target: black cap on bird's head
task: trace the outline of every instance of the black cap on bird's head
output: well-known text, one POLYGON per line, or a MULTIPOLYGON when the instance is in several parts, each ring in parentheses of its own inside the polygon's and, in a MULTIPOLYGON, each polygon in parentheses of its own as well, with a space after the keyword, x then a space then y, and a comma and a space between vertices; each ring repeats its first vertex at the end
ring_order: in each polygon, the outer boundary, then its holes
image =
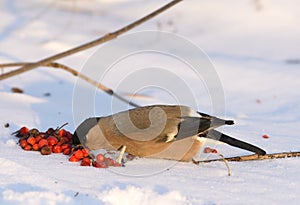
POLYGON ((87 134, 91 128, 98 124, 98 122, 100 119, 100 117, 93 117, 85 120, 78 126, 73 135, 73 143, 74 145, 83 144, 84 146, 86 139, 87 138, 85 138, 87 134))

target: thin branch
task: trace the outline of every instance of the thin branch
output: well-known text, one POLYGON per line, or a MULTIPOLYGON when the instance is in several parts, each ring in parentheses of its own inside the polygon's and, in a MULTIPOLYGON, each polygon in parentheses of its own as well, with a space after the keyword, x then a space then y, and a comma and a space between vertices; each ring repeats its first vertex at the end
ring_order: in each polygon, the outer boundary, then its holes
POLYGON ((231 174, 230 168, 227 161, 222 154, 218 154, 218 156, 220 156, 222 160, 225 164, 227 168, 228 176, 232 175, 231 174))
MULTIPOLYGON (((230 161, 238 161, 236 162, 246 161, 261 160, 270 159, 285 158, 296 157, 300 157, 300 152, 284 152, 280 153, 277 153, 262 155, 255 154, 242 156, 233 157, 225 158, 225 160, 230 161)), ((211 160, 197 161, 197 163, 206 163, 218 161, 223 161, 223 159, 213 159, 211 160)))
MULTIPOLYGON (((111 89, 102 84, 97 82, 85 75, 67 66, 60 63, 53 62, 43 65, 49 67, 58 68, 64 70, 86 81, 92 85, 105 92, 110 95, 115 97, 120 100, 134 107, 140 107, 139 105, 132 102, 128 100, 120 95, 116 93, 111 89)), ((19 62, 17 63, 12 63, 0 64, 0 68, 10 67, 21 66, 25 66, 32 63, 26 62, 19 62)), ((15 70, 17 71, 21 69, 22 68, 15 70)))
POLYGON ((173 0, 171 2, 138 20, 114 32, 110 33, 107 34, 102 37, 95 40, 79 46, 60 53, 54 55, 43 59, 37 62, 24 65, 20 69, 16 70, 0 75, 0 80, 6 79, 24 72, 31 70, 35 68, 52 62, 65 57, 90 48, 98 45, 118 37, 120 35, 134 28, 159 14, 173 6, 183 0, 173 0))
POLYGON ((217 155, 221 157, 221 159, 211 160, 202 161, 198 161, 194 159, 192 159, 192 162, 197 165, 198 165, 202 162, 208 162, 219 161, 223 161, 225 163, 227 170, 228 176, 231 176, 231 173, 230 168, 228 162, 225 157, 221 154, 217 153, 217 155))

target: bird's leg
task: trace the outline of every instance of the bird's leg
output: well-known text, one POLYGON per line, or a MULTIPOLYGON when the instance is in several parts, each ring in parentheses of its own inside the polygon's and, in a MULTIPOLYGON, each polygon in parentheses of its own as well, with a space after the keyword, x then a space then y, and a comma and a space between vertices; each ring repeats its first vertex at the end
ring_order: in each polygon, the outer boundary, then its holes
POLYGON ((124 144, 121 148, 120 153, 117 159, 116 158, 116 162, 121 164, 124 153, 125 153, 126 147, 124 144))

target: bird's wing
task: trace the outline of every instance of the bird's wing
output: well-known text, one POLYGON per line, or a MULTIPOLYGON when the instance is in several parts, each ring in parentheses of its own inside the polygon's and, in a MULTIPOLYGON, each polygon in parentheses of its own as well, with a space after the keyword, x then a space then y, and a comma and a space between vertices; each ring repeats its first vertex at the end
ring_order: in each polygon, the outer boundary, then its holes
POLYGON ((176 136, 175 137, 176 140, 180 140, 185 138, 197 135, 209 129, 211 124, 211 119, 192 117, 184 117, 182 121, 178 126, 178 132, 176 136))
POLYGON ((229 120, 225 120, 211 116, 201 113, 202 116, 196 117, 183 117, 182 116, 181 121, 178 125, 178 132, 176 136, 174 136, 174 139, 179 140, 183 139, 187 137, 195 136, 208 131, 212 129, 214 129, 223 125, 229 125, 233 124, 233 121, 229 120))

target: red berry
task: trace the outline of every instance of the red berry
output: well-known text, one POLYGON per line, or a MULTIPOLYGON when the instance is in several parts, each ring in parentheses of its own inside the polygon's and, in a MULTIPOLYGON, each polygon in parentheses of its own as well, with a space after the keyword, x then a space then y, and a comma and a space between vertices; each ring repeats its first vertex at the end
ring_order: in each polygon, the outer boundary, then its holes
POLYGON ((30 130, 29 131, 29 135, 35 137, 39 135, 39 130, 34 128, 30 130))
POLYGON ((51 153, 53 149, 53 145, 48 145, 49 149, 50 147, 51 153))
POLYGON ((28 144, 26 139, 20 139, 19 142, 20 146, 23 148, 28 144))
POLYGON ((78 158, 73 155, 69 158, 70 163, 71 162, 78 162, 80 160, 78 158))
POLYGON ((108 168, 108 165, 106 163, 102 162, 100 162, 94 161, 93 164, 94 167, 99 168, 108 168))
POLYGON ((49 128, 46 132, 46 134, 50 135, 54 133, 56 131, 52 128, 49 128))
POLYGON ((61 138, 62 142, 67 143, 71 142, 70 141, 70 139, 66 137, 63 137, 61 138))
POLYGON ((102 154, 98 154, 96 157, 96 161, 99 162, 104 162, 105 158, 106 157, 102 154))
POLYGON ((66 130, 62 129, 58 131, 58 135, 61 137, 64 137, 66 134, 66 130))
POLYGON ((36 140, 35 137, 31 136, 27 138, 27 143, 31 145, 32 145, 36 144, 36 140))
POLYGON ((48 135, 45 133, 39 133, 39 135, 41 138, 42 139, 46 139, 48 135))
POLYGON ((54 145, 52 149, 53 153, 61 153, 62 151, 62 149, 60 145, 55 145, 55 147, 54 145))
POLYGON ((39 151, 40 149, 38 144, 34 144, 33 146, 32 144, 32 149, 35 151, 39 151))
POLYGON ((212 151, 211 152, 216 154, 217 153, 218 153, 217 149, 212 149, 212 151))
POLYGON ((23 148, 23 149, 27 151, 30 151, 32 148, 32 146, 28 144, 23 148))
POLYGON ((122 166, 119 162, 115 162, 113 166, 116 167, 121 167, 122 166))
POLYGON ((45 139, 41 139, 38 143, 39 148, 41 149, 43 147, 48 145, 48 141, 45 139))
POLYGON ((68 149, 66 148, 71 148, 71 145, 69 144, 62 144, 61 147, 63 150, 68 149))
POLYGON ((60 141, 55 145, 57 145, 61 146, 63 143, 64 142, 60 141))
POLYGON ((209 147, 205 147, 203 151, 203 153, 211 153, 212 151, 213 150, 209 147))
POLYGON ((265 139, 268 139, 269 137, 269 136, 265 134, 266 135, 261 136, 265 139))
POLYGON ((71 152, 71 148, 65 148, 63 151, 64 156, 65 155, 69 155, 71 152))
POLYGON ((80 165, 83 166, 90 166, 91 164, 91 162, 89 158, 88 157, 84 157, 86 158, 83 158, 80 165))
POLYGON ((65 136, 71 140, 73 137, 73 135, 69 132, 67 131, 65 135, 65 136))
POLYGON ((49 145, 53 145, 52 146, 57 144, 58 143, 58 139, 57 138, 53 136, 49 136, 47 139, 49 145))
POLYGON ((43 136, 39 135, 35 137, 36 143, 37 143, 43 138, 41 137, 43 136))
POLYGON ((88 157, 89 155, 89 150, 86 148, 84 148, 81 150, 83 154, 83 157, 88 157))
POLYGON ((105 158, 105 163, 109 166, 114 166, 115 162, 112 158, 105 158))
POLYGON ((47 155, 51 154, 51 148, 49 146, 45 146, 43 147, 42 147, 41 151, 40 151, 42 155, 47 155))
POLYGON ((76 150, 78 151, 75 151, 73 155, 79 160, 83 158, 83 152, 80 150, 76 150))
POLYGON ((19 135, 23 136, 28 134, 29 133, 29 129, 27 127, 24 127, 20 128, 19 132, 18 130, 19 135))

